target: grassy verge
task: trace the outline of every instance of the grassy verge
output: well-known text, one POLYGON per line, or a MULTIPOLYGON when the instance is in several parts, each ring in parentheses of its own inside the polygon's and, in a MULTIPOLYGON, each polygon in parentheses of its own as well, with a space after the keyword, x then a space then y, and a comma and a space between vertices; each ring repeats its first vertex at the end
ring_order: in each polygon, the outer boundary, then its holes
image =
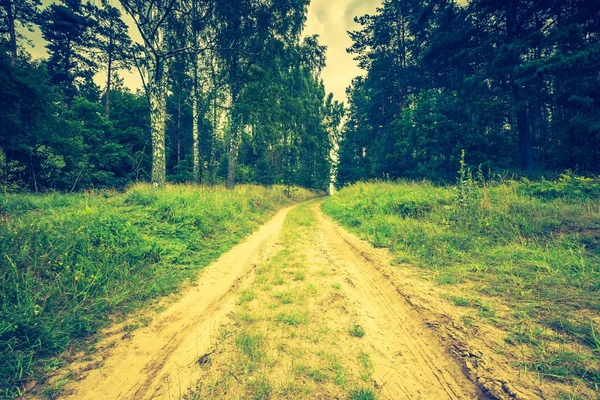
POLYGON ((373 368, 370 357, 358 336, 351 333, 351 316, 340 312, 340 307, 350 308, 328 264, 315 249, 317 245, 316 220, 310 202, 291 210, 284 224, 276 254, 257 268, 255 280, 240 291, 233 321, 222 328, 210 365, 206 367, 205 378, 192 398, 301 399, 328 398, 375 399, 372 382, 373 368))
POLYGON ((600 181, 565 175, 557 182, 506 182, 495 184, 476 184, 466 175, 458 187, 440 187, 425 183, 360 183, 344 189, 327 200, 321 208, 342 224, 377 246, 391 248, 398 265, 417 266, 441 285, 449 285, 450 300, 457 306, 470 307, 477 311, 477 315, 505 329, 507 346, 519 354, 523 345, 530 350, 519 364, 520 368, 538 373, 545 378, 577 385, 582 383, 593 390, 599 390, 600 380, 600 181), (509 306, 500 314, 486 299, 509 306))
POLYGON ((18 395, 23 384, 32 379, 41 380, 45 374, 57 368, 61 362, 56 356, 80 342, 108 323, 111 315, 126 313, 139 308, 147 301, 176 291, 184 281, 194 279, 198 271, 255 229, 281 207, 315 196, 305 190, 294 191, 292 198, 285 197, 282 187, 267 188, 242 186, 232 191, 188 186, 171 186, 164 190, 156 190, 149 186, 139 185, 122 194, 110 193, 63 195, 0 195, 0 398, 18 395))

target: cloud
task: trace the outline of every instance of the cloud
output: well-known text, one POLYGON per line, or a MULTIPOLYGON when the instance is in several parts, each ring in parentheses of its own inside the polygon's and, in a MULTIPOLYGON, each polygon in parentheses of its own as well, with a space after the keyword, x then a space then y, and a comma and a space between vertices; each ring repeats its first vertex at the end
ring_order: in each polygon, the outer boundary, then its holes
POLYGON ((320 34, 320 43, 328 47, 327 56, 327 65, 322 74, 326 90, 333 93, 335 98, 340 101, 346 101, 345 90, 353 78, 364 73, 358 67, 351 54, 347 54, 346 50, 352 43, 346 31, 359 29, 359 25, 353 22, 355 16, 374 13, 377 7, 381 5, 381 0, 312 0, 308 13, 306 26, 303 35, 320 34))

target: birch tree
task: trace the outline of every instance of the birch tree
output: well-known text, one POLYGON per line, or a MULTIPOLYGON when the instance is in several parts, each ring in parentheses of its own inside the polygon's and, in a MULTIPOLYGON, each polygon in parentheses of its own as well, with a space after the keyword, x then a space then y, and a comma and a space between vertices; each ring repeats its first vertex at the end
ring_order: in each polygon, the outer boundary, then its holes
POLYGON ((166 186, 166 157, 165 140, 167 113, 167 71, 168 59, 177 52, 168 49, 165 38, 168 33, 168 22, 175 9, 180 2, 176 0, 120 0, 123 7, 132 18, 142 38, 143 43, 141 47, 145 60, 138 60, 138 65, 149 101, 150 111, 152 150, 152 168, 151 179, 154 185, 161 187, 166 186))

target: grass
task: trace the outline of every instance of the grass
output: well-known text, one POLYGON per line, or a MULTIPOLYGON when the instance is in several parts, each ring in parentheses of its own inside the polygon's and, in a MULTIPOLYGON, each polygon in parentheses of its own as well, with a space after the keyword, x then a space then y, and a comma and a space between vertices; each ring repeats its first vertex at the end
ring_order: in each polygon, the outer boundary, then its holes
POLYGON ((358 324, 354 324, 351 328, 348 329, 349 334, 354 337, 360 338, 364 337, 366 333, 365 332, 363 328, 358 324))
POLYGON ((366 388, 359 388, 361 389, 356 389, 351 391, 349 394, 349 399, 352 400, 374 400, 377 398, 373 390, 366 388))
POLYGON ((534 371, 549 379, 570 382, 584 382, 595 391, 600 387, 600 206, 600 180, 564 175, 557 181, 506 181, 494 183, 476 182, 468 171, 464 171, 458 186, 436 186, 426 182, 385 182, 359 183, 341 190, 323 204, 322 209, 343 225, 377 246, 392 249, 397 266, 418 267, 453 294, 447 298, 457 306, 473 308, 479 317, 485 318, 509 331, 508 340, 516 346, 526 345, 533 351, 522 362, 521 368, 534 371), (504 304, 510 311, 498 315, 495 303, 504 304), (527 326, 517 334, 513 330, 527 326))
MULTIPOLYGON (((90 336, 119 316, 140 308, 151 300, 177 291, 185 280, 193 280, 200 270, 254 230, 279 208, 315 196, 306 190, 295 190, 293 199, 286 197, 281 187, 265 188, 243 185, 230 192, 223 189, 186 186, 170 186, 160 191, 146 185, 136 185, 124 193, 104 192, 63 195, 55 193, 44 195, 0 194, 0 361, 0 397, 12 397, 20 394, 24 383, 34 378, 39 380, 57 367, 56 357, 61 353, 79 346, 90 336)), ((253 292, 242 294, 241 302, 252 301, 253 292)))

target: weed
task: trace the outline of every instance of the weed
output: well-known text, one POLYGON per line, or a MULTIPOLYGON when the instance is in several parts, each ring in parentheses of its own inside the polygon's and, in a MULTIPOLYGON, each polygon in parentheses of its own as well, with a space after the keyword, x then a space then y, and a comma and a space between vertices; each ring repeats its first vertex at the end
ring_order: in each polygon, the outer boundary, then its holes
POLYGON ((455 305, 461 307, 467 307, 470 305, 470 301, 467 299, 463 297, 457 296, 450 296, 449 298, 454 304, 455 305))
POLYGON ((276 321, 284 323, 292 326, 303 325, 308 324, 308 312, 304 311, 294 310, 280 313, 276 316, 276 321))
POLYGON ((294 273, 294 277, 293 280, 296 281, 304 281, 305 279, 305 272, 303 271, 297 271, 294 273))
POLYGON ((348 329, 348 331, 350 335, 355 337, 360 338, 364 337, 366 333, 365 332, 363 328, 358 324, 355 323, 352 327, 348 329))
POLYGON ((271 383, 264 377, 260 377, 260 378, 250 384, 249 387, 250 394, 249 398, 253 400, 263 400, 270 399, 272 395, 273 391, 273 387, 271 383))
POLYGON ((370 380, 374 371, 372 362, 368 353, 361 352, 358 358, 360 367, 361 367, 361 379, 366 382, 370 380))
POLYGON ((239 334, 236 339, 236 345, 251 361, 256 362, 261 361, 265 355, 264 342, 264 338, 262 334, 252 333, 246 330, 242 330, 239 334))
POLYGON ((336 290, 340 290, 341 288, 341 284, 336 282, 336 283, 331 284, 331 287, 336 290))
POLYGON ((290 291, 283 291, 279 292, 273 293, 273 297, 274 297, 279 300, 280 304, 290 304, 294 302, 294 293, 290 291))
POLYGON ((366 388, 359 388, 361 389, 357 389, 350 391, 349 395, 349 399, 352 400, 374 400, 377 398, 373 390, 366 388))
POLYGON ((316 382, 323 382, 327 380, 327 375, 321 370, 317 368, 314 368, 309 371, 307 375, 313 380, 316 382))
POLYGON ((240 292, 240 296, 239 299, 240 303, 244 303, 249 302, 256 298, 256 294, 255 290, 251 289, 245 289, 240 292))

